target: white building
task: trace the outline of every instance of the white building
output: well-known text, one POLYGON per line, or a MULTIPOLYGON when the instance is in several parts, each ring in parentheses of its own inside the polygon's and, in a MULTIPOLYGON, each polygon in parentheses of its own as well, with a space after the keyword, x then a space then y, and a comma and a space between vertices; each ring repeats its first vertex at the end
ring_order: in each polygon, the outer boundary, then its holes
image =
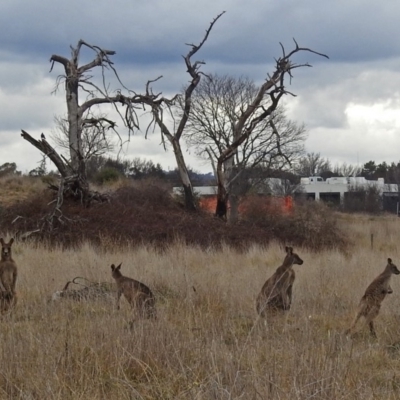
MULTIPOLYGON (((314 177, 301 178, 300 185, 300 190, 296 191, 297 194, 305 193, 308 199, 321 200, 337 204, 344 204, 345 194, 359 188, 367 188, 373 186, 377 188, 382 198, 382 206, 384 210, 400 214, 399 191, 399 186, 396 184, 385 184, 384 179, 379 177, 378 180, 368 180, 363 177, 332 177, 325 180, 319 176, 312 176, 314 177)), ((282 181, 276 178, 266 178, 265 183, 270 187, 268 192, 264 188, 257 193, 261 194, 268 194, 278 196, 283 196, 277 188, 282 181)), ((194 187, 194 192, 201 197, 212 197, 217 195, 217 186, 205 186, 203 187, 194 187)), ((182 193, 182 187, 173 187, 173 194, 182 193)))
POLYGON ((301 178, 301 186, 308 195, 309 198, 313 198, 316 200, 333 198, 337 198, 342 203, 344 200, 345 193, 348 192, 357 187, 367 188, 371 186, 375 186, 379 190, 381 194, 386 193, 398 193, 398 184, 385 184, 383 178, 378 178, 378 180, 366 180, 365 177, 335 177, 327 178, 325 182, 322 177, 316 176, 315 177, 301 178))

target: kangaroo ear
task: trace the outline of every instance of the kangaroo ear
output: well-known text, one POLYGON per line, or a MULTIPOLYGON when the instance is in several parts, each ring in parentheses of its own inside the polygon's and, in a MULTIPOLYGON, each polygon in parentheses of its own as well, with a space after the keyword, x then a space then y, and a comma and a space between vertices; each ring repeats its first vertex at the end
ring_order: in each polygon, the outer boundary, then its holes
POLYGON ((14 238, 11 238, 9 242, 10 247, 13 243, 14 242, 14 238))
POLYGON ((122 262, 115 268, 118 270, 120 270, 122 263, 122 262))
POLYGON ((114 271, 115 270, 115 266, 113 263, 111 266, 111 270, 114 271))
POLYGON ((285 249, 287 254, 292 254, 293 250, 293 248, 288 246, 286 246, 285 249))
POLYGON ((392 264, 392 259, 390 258, 388 258, 388 263, 391 264, 392 264))
POLYGON ((0 238, 0 242, 4 247, 4 242, 3 238, 0 238))

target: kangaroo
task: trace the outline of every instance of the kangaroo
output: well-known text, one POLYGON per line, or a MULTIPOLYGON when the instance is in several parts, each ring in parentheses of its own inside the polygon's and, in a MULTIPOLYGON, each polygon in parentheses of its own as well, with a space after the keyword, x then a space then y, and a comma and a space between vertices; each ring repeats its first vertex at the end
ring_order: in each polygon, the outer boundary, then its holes
POLYGON ((273 275, 266 281, 257 297, 256 304, 256 310, 260 316, 265 317, 268 310, 272 311, 289 310, 292 302, 292 290, 295 277, 295 273, 292 267, 294 264, 301 265, 303 264, 303 260, 297 254, 293 252, 293 248, 286 246, 285 248, 286 254, 285 258, 281 266, 279 266, 273 275))
POLYGON ((140 317, 156 318, 155 298, 151 290, 144 284, 138 281, 122 275, 120 271, 122 263, 120 263, 117 267, 113 264, 111 265, 112 275, 116 282, 117 286, 116 308, 119 310, 119 303, 122 293, 124 296, 135 311, 137 311, 140 317))
POLYGON ((11 247, 14 241, 12 237, 7 244, 1 237, 0 242, 2 247, 1 251, 0 270, 0 281, 2 285, 2 289, 0 292, 0 297, 1 311, 5 312, 16 305, 17 299, 15 290, 17 277, 17 266, 15 262, 12 258, 12 249, 11 247))
POLYGON ((394 263, 393 265, 392 259, 388 258, 388 262, 383 272, 375 278, 367 288, 359 304, 357 314, 350 328, 346 330, 345 334, 350 334, 354 333, 356 324, 361 317, 365 317, 365 324, 369 324, 370 333, 372 337, 377 338, 373 321, 378 315, 380 310, 382 301, 384 300, 387 294, 393 293, 393 291, 389 284, 392 274, 400 275, 400 271, 394 263))

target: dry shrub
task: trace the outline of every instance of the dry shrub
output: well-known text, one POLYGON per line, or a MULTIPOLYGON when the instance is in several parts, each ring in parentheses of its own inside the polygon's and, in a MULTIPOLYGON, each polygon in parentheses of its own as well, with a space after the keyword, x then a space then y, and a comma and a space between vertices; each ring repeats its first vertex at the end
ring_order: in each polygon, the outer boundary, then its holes
POLYGON ((243 217, 244 221, 253 223, 255 226, 263 228, 269 232, 274 239, 283 243, 289 243, 296 246, 300 246, 319 251, 326 248, 338 248, 342 250, 346 248, 347 239, 343 231, 338 224, 335 212, 322 202, 312 202, 308 201, 296 203, 291 212, 282 210, 281 204, 275 204, 271 201, 269 204, 265 202, 265 198, 259 197, 255 197, 249 200, 243 217))
MULTIPOLYGON (((53 231, 44 230, 38 238, 47 240, 53 244, 58 243, 68 247, 78 245, 85 240, 98 245, 102 245, 110 241, 116 245, 135 245, 150 244, 160 249, 164 249, 176 241, 181 241, 186 244, 198 245, 204 248, 220 248, 224 243, 236 248, 245 249, 252 243, 267 244, 271 238, 262 228, 258 229, 248 225, 231 226, 205 212, 192 213, 185 211, 181 205, 173 198, 168 188, 150 181, 124 185, 118 188, 111 194, 110 203, 94 204, 89 208, 84 208, 81 204, 69 202, 66 198, 63 205, 63 218, 54 220, 53 231)), ((3 230, 24 232, 33 231, 41 227, 48 227, 46 217, 51 209, 51 193, 43 194, 39 196, 33 196, 24 201, 6 208, 0 216, 0 222, 3 230), (17 215, 20 217, 13 223, 17 215)))
POLYGON ((110 241, 116 245, 132 244, 136 245, 149 244, 162 250, 179 240, 188 245, 197 245, 204 249, 211 248, 219 248, 226 244, 236 249, 245 250, 252 244, 266 245, 272 240, 316 250, 337 247, 344 249, 345 241, 343 233, 338 227, 333 212, 320 203, 308 203, 296 206, 291 214, 283 214, 281 204, 274 206, 272 201, 266 207, 264 198, 254 198, 247 201, 243 219, 237 225, 230 225, 206 212, 201 211, 194 213, 186 211, 180 203, 173 198, 169 187, 154 181, 135 182, 123 181, 117 186, 111 195, 109 203, 95 204, 87 208, 76 202, 64 200, 62 217, 53 219, 53 231, 48 231, 49 226, 46 218, 53 207, 51 203, 53 194, 48 191, 30 197, 3 209, 0 215, 0 223, 3 230, 20 233, 42 229, 42 233, 35 235, 38 239, 65 246, 75 246, 86 240, 94 244, 102 246, 110 241))

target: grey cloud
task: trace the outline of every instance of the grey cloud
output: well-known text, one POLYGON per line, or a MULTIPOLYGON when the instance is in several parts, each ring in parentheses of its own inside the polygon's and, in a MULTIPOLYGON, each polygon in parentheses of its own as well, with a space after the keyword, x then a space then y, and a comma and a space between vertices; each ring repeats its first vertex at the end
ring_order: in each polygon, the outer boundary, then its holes
POLYGON ((316 0, 302 1, 290 0, 282 2, 260 2, 256 0, 215 2, 207 0, 198 3, 175 1, 164 2, 156 0, 133 4, 125 0, 116 0, 111 3, 105 0, 98 0, 93 8, 93 3, 74 0, 62 3, 48 0, 33 3, 20 0, 5 0, 0 18, 1 25, 8 33, 2 40, 1 48, 18 53, 29 54, 33 57, 48 57, 53 53, 68 53, 68 46, 75 43, 81 38, 93 43, 116 50, 120 61, 148 64, 156 62, 171 62, 186 53, 185 42, 197 43, 201 38, 211 19, 223 10, 228 11, 216 25, 202 53, 209 61, 224 61, 228 63, 263 63, 277 54, 278 41, 289 47, 294 36, 300 44, 329 54, 333 62, 380 59, 398 54, 400 44, 393 40, 399 33, 397 17, 400 10, 400 5, 395 2, 380 4, 372 0, 352 3, 341 1, 327 3, 316 0))
POLYGON ((301 72, 302 76, 296 76, 295 85, 299 85, 295 91, 299 96, 294 99, 287 98, 292 119, 305 122, 309 128, 318 127, 336 128, 345 127, 347 118, 344 111, 350 102, 367 105, 371 105, 389 100, 399 92, 396 88, 400 87, 400 73, 395 71, 396 65, 400 65, 400 59, 396 59, 382 67, 376 63, 356 64, 344 64, 339 67, 326 64, 310 71, 306 70, 301 72))
POLYGON ((45 79, 42 85, 37 84, 29 85, 23 90, 14 92, 0 91, 0 119, 1 123, 0 130, 13 130, 20 131, 20 129, 34 129, 41 127, 42 129, 48 125, 49 120, 51 121, 54 115, 59 113, 65 107, 60 97, 50 96, 51 85, 51 81, 45 79))
MULTIPOLYGON (((350 103, 369 105, 386 102, 394 107, 400 84, 400 44, 398 40, 400 3, 392 2, 379 3, 368 0, 361 2, 322 2, 317 0, 269 2, 232 0, 192 2, 151 0, 144 2, 125 0, 86 2, 72 0, 68 2, 2 0, 0 22, 3 32, 0 50, 0 164, 14 149, 23 148, 18 158, 25 165, 31 158, 33 165, 41 156, 27 143, 22 144, 18 133, 20 128, 30 129, 35 136, 52 129, 54 114, 65 113, 64 95, 62 87, 56 96, 51 95, 57 75, 63 72, 59 65, 49 74, 49 57, 54 53, 68 57, 70 53, 69 45, 74 45, 82 38, 91 43, 117 51, 114 61, 123 82, 130 88, 143 93, 146 81, 163 74, 164 78, 154 84, 154 89, 168 95, 177 93, 189 79, 182 57, 189 50, 184 42, 199 43, 212 18, 224 9, 228 11, 215 26, 205 46, 194 58, 207 62, 201 69, 206 73, 246 75, 260 84, 273 69, 273 58, 281 55, 280 42, 288 49, 292 49, 294 36, 300 45, 328 54, 330 61, 309 53, 300 54, 294 61, 301 63, 309 61, 314 67, 296 70, 291 85, 287 81, 287 89, 298 95, 297 99, 287 96, 288 111, 292 119, 306 124, 310 131, 307 149, 336 157, 348 157, 354 160, 354 148, 358 146, 364 155, 376 150, 373 136, 359 145, 365 133, 358 127, 350 126, 346 109, 350 103), (349 146, 348 136, 354 139, 349 146)), ((165 153, 160 145, 157 132, 144 142, 140 135, 132 139, 126 155, 151 157, 155 161, 162 160, 163 166, 175 165, 172 152, 165 153)), ((378 147, 382 158, 389 159, 398 146, 395 134, 390 137, 390 148, 378 147)), ((189 164, 210 170, 187 152, 189 164)), ((110 74, 111 88, 121 87, 110 74)), ((84 51, 82 61, 88 60, 92 53, 84 51)), ((381 121, 382 133, 389 128, 381 121)))
MULTIPOLYGON (((2 131, 0 134, 1 145, 0 146, 0 165, 7 162, 16 162, 18 169, 23 172, 28 172, 38 166, 38 163, 42 158, 39 152, 35 149, 27 142, 24 141, 17 132, 6 132, 2 131), (3 141, 4 137, 8 140, 3 141)), ((37 135, 38 139, 40 135, 38 131, 37 135)))
POLYGON ((354 129, 343 130, 311 129, 307 145, 307 151, 319 152, 325 157, 329 158, 333 164, 344 162, 361 166, 368 161, 373 160, 377 162, 398 162, 400 158, 397 150, 400 145, 400 136, 388 134, 384 131, 374 132, 363 130, 358 130, 354 129))
POLYGON ((11 94, 23 91, 30 86, 42 84, 44 79, 46 78, 47 72, 44 68, 44 64, 32 64, 18 61, 17 59, 12 61, 4 61, 0 62, 0 73, 1 79, 0 86, 2 93, 11 94))

